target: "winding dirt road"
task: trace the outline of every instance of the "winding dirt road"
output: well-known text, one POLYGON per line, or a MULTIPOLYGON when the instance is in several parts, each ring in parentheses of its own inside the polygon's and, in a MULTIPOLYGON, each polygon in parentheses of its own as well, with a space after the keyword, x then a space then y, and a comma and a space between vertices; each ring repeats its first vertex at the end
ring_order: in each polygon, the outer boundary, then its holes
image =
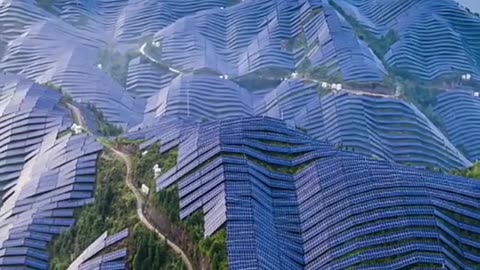
POLYGON ((129 155, 117 150, 110 146, 105 146, 108 148, 120 159, 125 163, 127 169, 126 182, 128 187, 134 194, 136 198, 137 207, 137 215, 141 222, 150 230, 155 232, 161 239, 166 241, 169 247, 176 253, 180 255, 188 270, 193 270, 192 264, 182 249, 172 242, 170 241, 161 233, 148 221, 143 212, 144 202, 145 204, 144 198, 140 191, 135 187, 134 182, 132 159, 129 155))
MULTIPOLYGON (((136 200, 136 209, 137 215, 140 221, 150 230, 155 232, 161 239, 166 241, 167 245, 176 253, 181 256, 182 260, 186 266, 188 270, 194 270, 190 261, 182 249, 172 242, 170 241, 161 233, 148 221, 143 212, 143 208, 145 203, 143 195, 140 192, 135 186, 134 183, 133 164, 131 156, 116 149, 112 146, 108 144, 102 144, 107 148, 112 151, 117 158, 124 162, 127 170, 125 181, 129 189, 134 193, 136 200)), ((93 135, 88 129, 85 122, 80 110, 76 106, 72 104, 65 105, 71 110, 73 116, 74 122, 75 122, 83 127, 86 133, 93 135)))

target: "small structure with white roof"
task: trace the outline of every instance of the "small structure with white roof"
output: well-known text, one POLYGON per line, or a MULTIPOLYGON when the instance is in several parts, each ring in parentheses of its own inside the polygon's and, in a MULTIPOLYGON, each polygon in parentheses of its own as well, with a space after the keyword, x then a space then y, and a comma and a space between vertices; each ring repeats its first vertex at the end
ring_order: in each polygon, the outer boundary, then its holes
POLYGON ((150 194, 149 193, 149 187, 144 184, 142 184, 141 189, 142 193, 144 193, 146 195, 150 194))
POLYGON ((461 75, 462 80, 468 81, 471 80, 472 76, 472 75, 468 73, 466 74, 461 75))
POLYGON ((77 123, 73 123, 70 129, 72 130, 70 131, 73 131, 75 135, 79 134, 83 132, 83 127, 80 125, 75 124, 77 123))
POLYGON ((154 168, 153 166, 154 177, 155 179, 159 177, 162 171, 162 170, 159 166, 158 164, 155 164, 154 168))

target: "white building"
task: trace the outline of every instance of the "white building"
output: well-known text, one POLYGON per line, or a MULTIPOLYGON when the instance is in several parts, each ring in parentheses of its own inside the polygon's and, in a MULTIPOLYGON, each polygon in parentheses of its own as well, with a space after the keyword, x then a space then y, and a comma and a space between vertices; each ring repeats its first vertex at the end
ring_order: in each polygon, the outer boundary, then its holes
POLYGON ((150 194, 149 193, 149 187, 144 184, 142 184, 141 189, 142 193, 144 193, 146 195, 150 194))
POLYGON ((74 123, 73 124, 70 129, 72 130, 70 131, 73 131, 75 135, 79 134, 83 132, 83 129, 81 125, 76 125, 78 124, 74 123))
POLYGON ((162 170, 159 166, 158 164, 155 164, 154 168, 153 166, 154 177, 155 179, 159 177, 162 171, 162 170))

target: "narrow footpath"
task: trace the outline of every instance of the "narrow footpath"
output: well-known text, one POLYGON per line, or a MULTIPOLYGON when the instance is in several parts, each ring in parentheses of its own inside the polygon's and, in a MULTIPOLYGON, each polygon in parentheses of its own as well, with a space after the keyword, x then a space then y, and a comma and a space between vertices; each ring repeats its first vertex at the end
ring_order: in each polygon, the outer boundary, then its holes
POLYGON ((122 152, 117 150, 110 146, 105 146, 108 148, 121 160, 125 163, 127 171, 126 178, 126 182, 128 187, 134 194, 136 198, 136 208, 137 215, 139 219, 149 230, 153 231, 163 240, 165 240, 169 247, 176 253, 181 256, 182 259, 188 270, 193 270, 192 264, 186 255, 180 247, 170 241, 151 224, 145 216, 143 212, 145 202, 143 196, 134 184, 133 165, 131 156, 122 152))
MULTIPOLYGON (((170 241, 161 233, 148 221, 143 212, 145 201, 143 196, 140 192, 135 186, 134 183, 133 164, 131 156, 116 149, 112 145, 103 143, 103 145, 110 150, 111 150, 114 155, 125 164, 127 171, 125 181, 129 189, 134 193, 136 200, 136 209, 137 215, 140 221, 150 230, 155 232, 161 239, 166 241, 167 245, 176 253, 181 256, 181 258, 188 270, 194 270, 190 261, 183 250, 178 246, 174 243, 170 241)), ((88 128, 81 112, 75 105, 71 104, 66 105, 71 111, 73 116, 74 122, 83 127, 86 133, 92 135, 88 128)))

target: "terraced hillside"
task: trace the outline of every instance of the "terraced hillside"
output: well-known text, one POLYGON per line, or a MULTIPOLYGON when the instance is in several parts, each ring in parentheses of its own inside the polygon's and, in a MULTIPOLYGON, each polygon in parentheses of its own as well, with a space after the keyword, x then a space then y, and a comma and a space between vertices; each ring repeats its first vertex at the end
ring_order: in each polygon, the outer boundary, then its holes
POLYGON ((480 182, 450 174, 477 177, 475 165, 480 157, 478 122, 480 118, 480 16, 451 0, 109 0, 0 0, 0 269, 171 269, 215 269, 477 269, 480 264, 479 228, 480 182))
POLYGON ((0 180, 3 193, 14 187, 17 182, 26 163, 36 155, 39 148, 43 145, 54 145, 56 138, 61 136, 68 129, 72 122, 67 109, 60 104, 63 97, 61 93, 46 88, 36 84, 19 76, 4 76, 0 75, 0 139, 1 137, 0 152, 0 180))
POLYGON ((480 160, 480 150, 478 145, 475 140, 478 136, 478 122, 480 119, 480 100, 471 89, 456 89, 441 94, 438 98, 438 103, 436 107, 436 111, 446 128, 448 136, 451 138, 452 142, 468 156, 470 160, 475 161, 480 160))
MULTIPOLYGON (((198 211, 203 212, 205 235, 209 236, 226 226, 230 269, 340 269, 376 267, 383 269, 410 268, 427 265, 432 269, 440 269, 442 265, 452 269, 473 269, 479 262, 476 234, 478 230, 478 181, 432 173, 374 159, 358 154, 340 151, 328 144, 317 141, 297 130, 289 129, 281 121, 265 118, 248 118, 241 120, 228 120, 189 126, 177 135, 178 159, 176 167, 157 179, 157 189, 162 190, 177 186, 180 200, 180 217, 185 218, 198 211)), ((145 147, 155 142, 171 146, 162 148, 164 152, 173 147, 171 134, 161 127, 177 120, 172 119, 160 125, 156 136, 152 137, 152 129, 145 129, 145 136, 151 137, 145 147)))
POLYGON ((75 223, 75 210, 91 203, 95 185, 97 158, 101 148, 94 138, 84 135, 73 136, 67 128, 73 123, 68 111, 61 103, 62 94, 16 76, 1 76, 2 88, 0 88, 2 129, 0 164, 2 164, 2 172, 0 178, 2 185, 2 205, 0 211, 0 228, 2 232, 0 242, 1 254, 0 268, 7 269, 18 267, 33 269, 47 269, 49 264, 48 245, 54 237, 69 229, 75 223))
POLYGON ((388 49, 387 53, 381 56, 388 66, 408 72, 427 80, 436 79, 443 76, 465 72, 472 73, 478 79, 480 68, 478 60, 480 56, 478 35, 472 34, 480 31, 480 17, 459 6, 457 2, 449 0, 430 1, 426 0, 408 0, 404 1, 388 0, 363 0, 359 1, 347 0, 333 0, 347 16, 352 16, 359 26, 376 37, 386 36, 391 31, 399 37, 388 49))
POLYGON ((472 164, 423 113, 416 107, 402 100, 393 98, 384 98, 356 95, 345 92, 337 94, 330 94, 316 101, 309 103, 295 117, 296 126, 304 127, 308 133, 315 137, 335 144, 349 150, 366 154, 375 157, 395 161, 402 164, 409 164, 422 167, 439 168, 446 171, 456 168, 468 167, 472 164))

